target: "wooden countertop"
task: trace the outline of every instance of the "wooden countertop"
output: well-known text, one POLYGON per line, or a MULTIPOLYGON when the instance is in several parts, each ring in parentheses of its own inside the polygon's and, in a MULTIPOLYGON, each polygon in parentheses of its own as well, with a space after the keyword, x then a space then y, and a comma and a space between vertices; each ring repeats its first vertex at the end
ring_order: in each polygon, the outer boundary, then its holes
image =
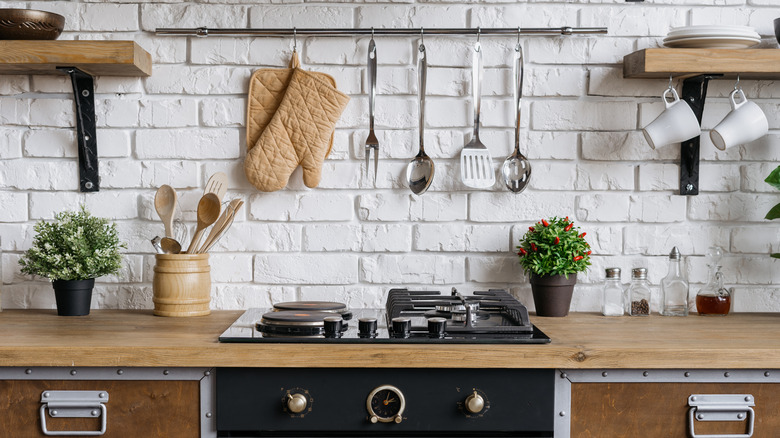
POLYGON ((247 367, 401 367, 554 368, 740 368, 749 369, 780 368, 780 314, 734 314, 724 317, 702 317, 695 315, 684 318, 652 316, 646 318, 630 317, 609 318, 594 314, 576 313, 563 318, 532 317, 532 322, 553 339, 552 343, 544 345, 435 345, 221 344, 216 338, 243 312, 239 311, 215 311, 208 317, 180 318, 154 317, 151 311, 125 310, 93 310, 88 317, 58 317, 55 310, 11 310, 0 313, 0 366, 151 366, 214 367, 234 366, 247 367))

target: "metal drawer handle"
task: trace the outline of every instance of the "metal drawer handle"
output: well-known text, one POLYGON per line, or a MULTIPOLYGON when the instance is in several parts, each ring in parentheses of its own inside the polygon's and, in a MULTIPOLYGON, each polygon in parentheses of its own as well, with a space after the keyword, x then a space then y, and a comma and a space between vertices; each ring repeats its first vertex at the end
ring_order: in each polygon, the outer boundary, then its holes
POLYGON ((44 391, 41 396, 40 416, 42 432, 48 436, 101 436, 107 431, 107 409, 105 404, 108 400, 108 391, 44 391), (54 417, 79 418, 93 418, 100 417, 101 423, 99 431, 78 431, 74 430, 54 431, 48 431, 46 424, 46 414, 47 408, 50 416, 54 417))
POLYGON ((753 408, 755 405, 753 396, 748 394, 695 394, 688 397, 688 404, 690 408, 688 412, 690 438, 749 438, 753 436, 755 415, 753 408), (694 430, 696 421, 747 421, 747 432, 743 434, 721 434, 697 435, 694 430))

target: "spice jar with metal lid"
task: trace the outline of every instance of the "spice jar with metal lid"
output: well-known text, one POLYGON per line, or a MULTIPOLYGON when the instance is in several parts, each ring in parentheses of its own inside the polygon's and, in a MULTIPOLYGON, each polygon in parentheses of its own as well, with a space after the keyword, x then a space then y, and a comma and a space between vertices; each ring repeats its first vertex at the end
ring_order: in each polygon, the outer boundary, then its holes
POLYGON ((628 314, 631 316, 648 316, 650 313, 651 291, 647 279, 647 268, 634 268, 632 271, 632 279, 628 291, 628 314))
POLYGON ((603 290, 602 301, 602 314, 605 316, 620 316, 624 315, 624 289, 620 279, 621 273, 621 268, 606 268, 606 277, 603 290))

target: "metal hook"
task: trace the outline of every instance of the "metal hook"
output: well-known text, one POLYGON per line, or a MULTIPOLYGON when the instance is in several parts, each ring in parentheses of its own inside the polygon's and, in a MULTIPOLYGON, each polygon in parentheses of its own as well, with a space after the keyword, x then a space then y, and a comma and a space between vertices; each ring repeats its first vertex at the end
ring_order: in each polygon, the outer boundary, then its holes
POLYGON ((371 37, 373 40, 374 36, 374 28, 372 25, 371 30, 371 37))
POLYGON ((420 44, 421 48, 424 48, 424 29, 425 28, 421 27, 420 34, 420 44))
POLYGON ((517 46, 521 45, 520 44, 521 28, 522 27, 518 26, 517 31, 517 46))
POLYGON ((668 89, 670 89, 670 90, 674 88, 673 85, 673 77, 671 73, 669 79, 668 89))
POLYGON ((740 76, 741 75, 737 74, 737 78, 736 82, 734 86, 734 90, 737 90, 741 88, 740 85, 740 76))
POLYGON ((294 26, 293 31, 294 42, 293 51, 294 53, 297 52, 297 30, 294 26))
POLYGON ((481 27, 478 27, 477 32, 477 43, 481 42, 480 41, 481 33, 481 27))

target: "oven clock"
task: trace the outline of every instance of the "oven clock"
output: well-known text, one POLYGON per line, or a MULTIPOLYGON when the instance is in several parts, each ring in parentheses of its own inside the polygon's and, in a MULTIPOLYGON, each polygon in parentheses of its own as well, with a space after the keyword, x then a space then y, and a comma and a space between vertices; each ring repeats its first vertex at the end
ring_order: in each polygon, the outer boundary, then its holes
POLYGON ((402 415, 405 408, 405 400, 402 392, 397 388, 391 385, 383 385, 374 389, 369 395, 367 399, 367 409, 369 414, 369 418, 372 423, 382 422, 387 423, 395 422, 400 423, 403 419, 402 415))

